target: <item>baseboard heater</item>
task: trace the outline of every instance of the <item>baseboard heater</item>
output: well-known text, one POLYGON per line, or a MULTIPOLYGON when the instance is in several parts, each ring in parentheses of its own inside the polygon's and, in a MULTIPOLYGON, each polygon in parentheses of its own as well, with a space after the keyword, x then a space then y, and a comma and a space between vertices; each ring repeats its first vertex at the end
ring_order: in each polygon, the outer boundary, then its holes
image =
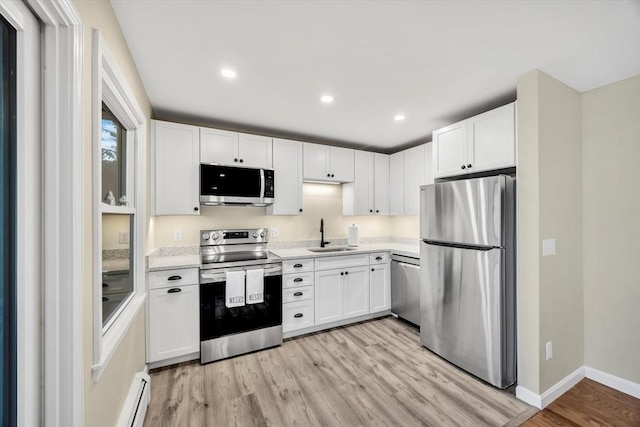
POLYGON ((150 376, 144 371, 136 374, 133 381, 128 394, 118 422, 118 427, 142 427, 150 400, 150 376))

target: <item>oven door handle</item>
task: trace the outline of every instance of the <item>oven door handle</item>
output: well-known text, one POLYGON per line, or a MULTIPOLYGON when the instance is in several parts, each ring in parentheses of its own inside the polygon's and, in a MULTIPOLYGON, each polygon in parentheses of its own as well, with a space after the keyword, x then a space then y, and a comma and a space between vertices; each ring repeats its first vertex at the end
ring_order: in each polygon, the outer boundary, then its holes
MULTIPOLYGON (((201 283, 205 283, 222 282, 226 280, 226 271, 208 272, 210 271, 201 271, 201 283)), ((276 265, 264 269, 264 276, 266 277, 281 274, 282 270, 281 265, 276 265)), ((229 271, 243 271, 252 270, 249 268, 241 268, 243 269, 226 270, 229 271)))

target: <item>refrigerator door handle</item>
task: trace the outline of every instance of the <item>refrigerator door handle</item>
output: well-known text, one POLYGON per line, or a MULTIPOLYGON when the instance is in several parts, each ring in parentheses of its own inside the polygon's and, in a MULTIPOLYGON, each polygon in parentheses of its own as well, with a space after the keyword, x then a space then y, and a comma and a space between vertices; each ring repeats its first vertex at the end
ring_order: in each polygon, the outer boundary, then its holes
POLYGON ((429 245, 447 247, 465 249, 484 251, 488 251, 494 249, 503 249, 500 247, 496 246, 476 245, 472 245, 457 243, 439 241, 435 240, 423 239, 423 242, 429 245))

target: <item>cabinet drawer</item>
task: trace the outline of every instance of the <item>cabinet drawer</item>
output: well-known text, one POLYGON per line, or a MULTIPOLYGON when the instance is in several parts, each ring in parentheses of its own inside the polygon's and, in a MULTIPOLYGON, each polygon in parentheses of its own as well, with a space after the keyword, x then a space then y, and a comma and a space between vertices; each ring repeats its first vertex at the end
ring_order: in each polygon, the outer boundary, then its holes
POLYGON ((313 272, 304 272, 306 273, 293 274, 289 274, 283 275, 283 282, 282 284, 283 288, 297 287, 304 286, 313 285, 314 281, 314 276, 313 272))
POLYGON ((159 271, 153 271, 148 273, 148 281, 149 289, 155 289, 169 287, 177 287, 187 285, 199 284, 198 268, 191 268, 189 269, 179 269, 159 271))
POLYGON ((313 286, 305 286, 301 287, 283 289, 283 295, 282 299, 283 303, 286 303, 313 299, 313 293, 314 289, 313 286))
POLYGON ((322 270, 360 266, 369 264, 369 254, 342 255, 338 256, 320 257, 315 259, 315 270, 322 270))
POLYGON ((285 332, 310 327, 314 325, 314 302, 311 298, 311 300, 302 301, 283 304, 283 332, 285 332))
POLYGON ((381 264, 389 262, 390 258, 389 253, 387 252, 380 252, 376 253, 373 253, 369 254, 369 263, 372 264, 381 264))
POLYGON ((282 268, 283 274, 313 271, 314 264, 313 263, 313 258, 304 259, 282 260, 282 268))

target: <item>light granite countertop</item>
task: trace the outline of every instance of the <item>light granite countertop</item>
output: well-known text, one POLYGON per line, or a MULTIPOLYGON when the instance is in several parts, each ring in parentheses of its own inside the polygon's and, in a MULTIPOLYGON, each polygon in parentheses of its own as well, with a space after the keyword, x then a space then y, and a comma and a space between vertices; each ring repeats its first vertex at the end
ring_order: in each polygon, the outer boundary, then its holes
MULTIPOLYGON (((390 251, 397 254, 412 257, 419 258, 419 244, 406 244, 390 242, 384 242, 382 243, 375 243, 361 244, 353 250, 342 252, 330 252, 320 253, 312 252, 305 248, 270 249, 270 252, 283 259, 308 258, 313 258, 329 256, 335 256, 362 253, 367 253, 381 251, 390 251)), ((329 244, 327 248, 332 247, 329 244)))
MULTIPOLYGON (((412 257, 419 258, 419 243, 410 244, 393 242, 378 242, 376 243, 362 243, 356 249, 344 252, 314 253, 303 247, 291 248, 268 248, 271 253, 283 259, 308 258, 312 258, 362 253, 368 253, 380 251, 390 251, 397 254, 412 257)), ((198 247, 178 247, 176 248, 164 248, 159 251, 157 250, 147 257, 147 271, 158 271, 181 268, 195 268, 200 267, 200 257, 198 251, 198 247)))

